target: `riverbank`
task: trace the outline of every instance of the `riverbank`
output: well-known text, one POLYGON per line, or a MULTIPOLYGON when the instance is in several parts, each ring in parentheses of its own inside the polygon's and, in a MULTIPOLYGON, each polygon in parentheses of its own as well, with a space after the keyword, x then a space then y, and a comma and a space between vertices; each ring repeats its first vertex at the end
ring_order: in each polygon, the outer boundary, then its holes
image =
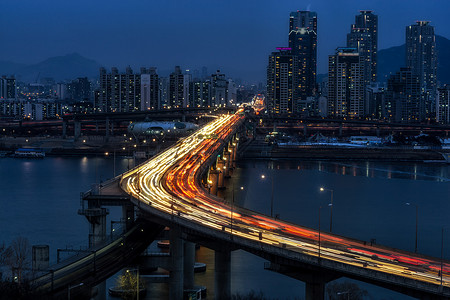
POLYGON ((152 139, 141 141, 138 145, 133 139, 123 136, 112 136, 108 137, 102 136, 83 136, 78 139, 70 138, 64 138, 56 136, 24 137, 0 137, 0 152, 5 156, 12 155, 18 148, 34 148, 42 150, 46 156, 93 156, 106 155, 127 156, 144 155, 148 157, 153 155, 161 150, 166 148, 173 144, 176 140, 170 139, 158 140, 152 139))
POLYGON ((245 159, 294 159, 323 160, 369 160, 392 161, 396 162, 400 161, 448 163, 444 156, 450 153, 449 149, 417 149, 401 147, 336 147, 316 145, 306 146, 302 146, 280 147, 263 142, 255 140, 246 148, 241 157, 245 159))

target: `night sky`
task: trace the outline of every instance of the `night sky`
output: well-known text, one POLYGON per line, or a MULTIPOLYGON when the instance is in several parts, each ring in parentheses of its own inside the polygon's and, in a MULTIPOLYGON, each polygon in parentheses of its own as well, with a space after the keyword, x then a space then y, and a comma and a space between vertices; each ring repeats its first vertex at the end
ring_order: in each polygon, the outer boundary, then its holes
POLYGON ((287 46, 289 15, 291 11, 309 9, 318 13, 318 73, 326 73, 327 57, 337 46, 345 46, 348 31, 360 9, 372 9, 379 17, 379 49, 404 44, 405 26, 412 24, 417 20, 429 20, 436 28, 437 34, 450 38, 450 20, 448 16, 450 1, 446 0, 318 0, 314 1, 268 0, 251 1, 243 0, 87 0, 68 1, 64 0, 18 0, 10 1, 2 0, 0 12, 1 37, 0 60, 29 63, 35 63, 50 57, 77 52, 108 67, 115 65, 123 69, 127 64, 137 69, 141 66, 155 66, 162 70, 172 69, 176 65, 192 69, 208 66, 210 72, 219 67, 228 75, 251 80, 264 80, 268 54, 278 46, 287 46))

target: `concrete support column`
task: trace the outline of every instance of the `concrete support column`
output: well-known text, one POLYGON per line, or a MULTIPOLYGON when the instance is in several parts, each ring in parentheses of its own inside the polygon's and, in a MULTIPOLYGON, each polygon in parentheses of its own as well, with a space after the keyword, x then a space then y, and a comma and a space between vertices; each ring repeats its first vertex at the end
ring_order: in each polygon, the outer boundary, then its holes
POLYGON ((134 206, 132 205, 126 205, 122 206, 122 218, 125 223, 125 230, 129 230, 131 227, 133 223, 135 218, 134 213, 134 206))
POLYGON ((81 122, 76 120, 74 122, 74 139, 77 140, 81 135, 81 122))
POLYGON ((229 177, 230 175, 231 163, 230 165, 231 160, 231 156, 229 151, 227 150, 229 149, 224 149, 223 158, 224 156, 225 164, 225 177, 229 177))
POLYGON ((217 161, 216 167, 218 172, 218 187, 219 189, 224 188, 224 172, 226 171, 224 167, 225 165, 225 161, 219 158, 217 161))
POLYGON ((234 149, 233 156, 233 160, 235 163, 237 159, 238 145, 238 140, 237 138, 234 142, 234 149))
POLYGON ((184 275, 184 289, 192 289, 194 286, 194 275, 195 253, 195 243, 190 242, 188 241, 184 241, 184 271, 183 269, 184 275))
POLYGON ((63 120, 62 127, 62 136, 64 140, 67 136, 67 128, 68 124, 66 123, 69 123, 65 120, 63 120))
POLYGON ((307 132, 308 132, 307 128, 307 124, 304 124, 303 127, 303 133, 305 137, 307 136, 307 132))
MULTIPOLYGON (((94 207, 94 208, 83 209, 79 214, 85 215, 88 220, 90 224, 89 247, 93 247, 101 243, 106 237, 106 217, 108 213, 107 209, 105 208, 94 207)), ((96 292, 95 300, 102 300, 106 299, 106 280, 93 288, 96 292)))
POLYGON ((97 134, 99 130, 98 121, 96 121, 95 126, 96 129, 95 130, 97 134))
POLYGON ((111 122, 111 131, 110 129, 111 135, 114 135, 114 124, 115 123, 111 122))
POLYGON ((218 176, 219 172, 215 170, 210 170, 209 174, 209 178, 208 182, 210 186, 210 194, 215 195, 217 195, 218 185, 218 176))
POLYGON ((325 290, 325 282, 308 282, 307 280, 306 284, 305 295, 305 299, 308 300, 324 300, 325 290))
POLYGON ((110 122, 109 118, 106 118, 105 123, 105 136, 108 137, 109 137, 110 131, 110 122))
POLYGON ((170 244, 171 266, 169 282, 169 300, 176 300, 183 299, 183 258, 183 241, 181 238, 181 230, 176 227, 171 227, 170 232, 170 244))
POLYGON ((98 216, 93 217, 90 222, 90 246, 92 247, 97 245, 101 243, 106 237, 106 209, 102 208, 98 209, 101 210, 98 216), (105 212, 102 211, 105 210, 105 212))
POLYGON ((214 282, 215 290, 214 292, 216 300, 227 300, 231 298, 231 251, 227 249, 215 250, 215 277, 214 282))
POLYGON ((231 168, 235 169, 236 152, 236 146, 233 145, 234 142, 231 142, 230 146, 229 144, 229 150, 231 151, 230 154, 230 164, 231 168))
POLYGON ((339 137, 342 137, 343 129, 343 124, 341 123, 339 127, 339 137))

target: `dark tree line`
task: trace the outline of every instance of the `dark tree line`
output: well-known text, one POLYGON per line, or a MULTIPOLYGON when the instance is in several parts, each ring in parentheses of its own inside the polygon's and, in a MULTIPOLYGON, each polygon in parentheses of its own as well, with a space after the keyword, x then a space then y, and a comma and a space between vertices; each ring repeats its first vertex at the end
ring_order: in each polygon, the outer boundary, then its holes
POLYGON ((31 273, 31 247, 28 240, 23 237, 18 237, 12 241, 8 246, 4 243, 0 244, 0 300, 7 299, 35 299, 32 289, 26 277, 31 273))

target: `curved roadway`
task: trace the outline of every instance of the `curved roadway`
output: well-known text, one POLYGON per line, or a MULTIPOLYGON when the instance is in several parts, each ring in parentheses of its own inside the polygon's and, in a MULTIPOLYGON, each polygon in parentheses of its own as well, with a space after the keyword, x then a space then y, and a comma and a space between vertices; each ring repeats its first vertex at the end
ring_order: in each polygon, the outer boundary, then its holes
POLYGON ((371 247, 364 242, 314 230, 268 217, 259 213, 238 207, 210 194, 201 186, 198 180, 209 159, 214 159, 212 156, 221 145, 221 141, 229 137, 243 120, 243 116, 238 113, 233 115, 222 115, 193 134, 139 167, 124 174, 121 183, 123 189, 140 201, 168 214, 173 214, 212 229, 228 232, 230 234, 295 251, 304 254, 359 267, 396 275, 428 283, 450 287, 450 264, 433 258, 375 245, 371 247))

